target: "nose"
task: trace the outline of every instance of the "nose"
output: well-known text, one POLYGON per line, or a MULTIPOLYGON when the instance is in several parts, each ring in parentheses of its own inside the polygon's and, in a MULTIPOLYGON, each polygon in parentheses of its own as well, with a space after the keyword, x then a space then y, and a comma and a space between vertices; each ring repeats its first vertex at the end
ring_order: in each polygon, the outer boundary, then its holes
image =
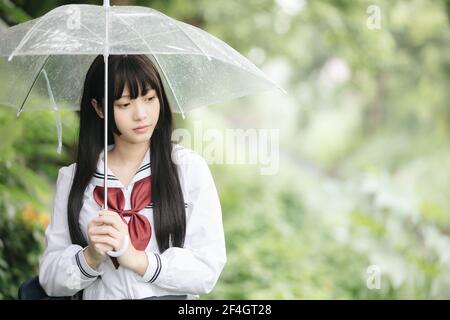
POLYGON ((139 102, 136 105, 135 111, 134 114, 134 120, 137 121, 141 121, 147 118, 146 108, 144 104, 145 103, 139 102))

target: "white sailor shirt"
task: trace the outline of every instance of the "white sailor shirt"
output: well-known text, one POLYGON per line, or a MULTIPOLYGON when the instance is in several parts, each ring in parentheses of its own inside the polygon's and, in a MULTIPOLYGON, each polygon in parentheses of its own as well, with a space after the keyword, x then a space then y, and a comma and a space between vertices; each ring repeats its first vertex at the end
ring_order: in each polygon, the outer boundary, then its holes
MULTIPOLYGON (((108 258, 95 270, 88 265, 82 252, 82 247, 71 242, 68 224, 67 210, 68 198, 76 168, 76 163, 61 168, 58 174, 51 221, 45 232, 46 247, 39 264, 39 282, 48 296, 70 296, 83 289, 83 299, 141 299, 154 296, 173 295, 187 295, 191 298, 211 292, 217 282, 227 260, 220 202, 211 173, 205 160, 195 151, 175 145, 172 154, 172 158, 177 167, 186 210, 186 234, 183 248, 170 247, 162 253, 159 251, 153 227, 153 210, 150 202, 139 213, 147 218, 152 228, 151 236, 145 250, 148 260, 148 267, 143 277, 129 269, 115 266, 112 259, 108 258)), ((92 219, 96 218, 102 207, 95 199, 94 194, 95 187, 104 187, 103 172, 103 150, 97 163, 97 170, 85 190, 79 220, 79 224, 86 240, 87 238, 87 226, 92 219)), ((125 209, 130 210, 130 196, 136 183, 151 175, 150 150, 148 150, 138 170, 128 186, 124 186, 108 168, 108 188, 121 188, 125 200, 125 209)), ((107 149, 112 149, 115 145, 110 145, 107 149)))

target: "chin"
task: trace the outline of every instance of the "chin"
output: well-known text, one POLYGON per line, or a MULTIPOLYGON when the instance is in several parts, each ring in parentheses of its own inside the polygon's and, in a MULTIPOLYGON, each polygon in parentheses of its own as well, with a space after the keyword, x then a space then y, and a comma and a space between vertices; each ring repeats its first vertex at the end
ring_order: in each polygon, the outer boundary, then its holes
POLYGON ((152 135, 150 134, 145 134, 147 135, 143 135, 139 137, 134 137, 134 139, 137 143, 141 143, 147 141, 149 141, 152 135))
POLYGON ((123 140, 130 144, 139 144, 150 140, 150 136, 148 135, 144 135, 140 136, 137 136, 139 137, 133 136, 128 136, 123 138, 123 140))

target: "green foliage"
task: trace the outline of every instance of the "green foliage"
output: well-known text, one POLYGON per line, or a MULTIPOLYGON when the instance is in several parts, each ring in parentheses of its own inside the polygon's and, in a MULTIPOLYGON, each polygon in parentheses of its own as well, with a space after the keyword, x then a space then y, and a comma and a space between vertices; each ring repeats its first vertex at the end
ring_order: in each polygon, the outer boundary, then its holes
MULTIPOLYGON (((44 245, 44 232, 49 220, 57 168, 68 161, 69 157, 64 147, 62 156, 56 153, 57 142, 54 115, 50 112, 25 112, 21 114, 20 118, 16 118, 12 108, 0 108, 0 174, 0 298, 7 299, 16 299, 19 285, 28 279, 37 274, 38 260, 43 251, 44 245)), ((64 146, 71 146, 76 132, 76 116, 72 113, 64 113, 64 146)))
POLYGON ((25 220, 13 211, 12 217, 6 215, 8 209, 4 202, 0 200, 0 209, 2 213, 0 216, 0 232, 1 236, 0 241, 0 299, 13 299, 17 298, 18 290, 19 285, 30 278, 36 275, 38 271, 39 258, 43 251, 44 247, 44 229, 42 225, 25 220))

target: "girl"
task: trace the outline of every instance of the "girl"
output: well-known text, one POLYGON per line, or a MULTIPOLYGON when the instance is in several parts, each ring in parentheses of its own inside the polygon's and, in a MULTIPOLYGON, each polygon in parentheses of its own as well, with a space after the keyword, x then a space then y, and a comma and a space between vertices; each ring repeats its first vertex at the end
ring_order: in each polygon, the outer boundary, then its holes
POLYGON ((102 55, 96 58, 87 72, 80 109, 80 125, 77 161, 69 166, 61 168, 58 175, 51 223, 46 230, 46 249, 40 260, 39 282, 49 296, 71 296, 83 289, 83 299, 155 299, 198 298, 199 294, 209 293, 215 285, 226 262, 226 253, 220 203, 212 176, 204 159, 196 153, 171 142, 173 120, 171 111, 158 71, 146 55, 116 55, 109 58, 109 83, 110 89, 108 110, 110 115, 108 126, 108 210, 103 210, 104 174, 104 138, 103 119, 104 61, 102 55), (128 248, 120 257, 111 258, 107 251, 122 251, 128 238, 128 248))

